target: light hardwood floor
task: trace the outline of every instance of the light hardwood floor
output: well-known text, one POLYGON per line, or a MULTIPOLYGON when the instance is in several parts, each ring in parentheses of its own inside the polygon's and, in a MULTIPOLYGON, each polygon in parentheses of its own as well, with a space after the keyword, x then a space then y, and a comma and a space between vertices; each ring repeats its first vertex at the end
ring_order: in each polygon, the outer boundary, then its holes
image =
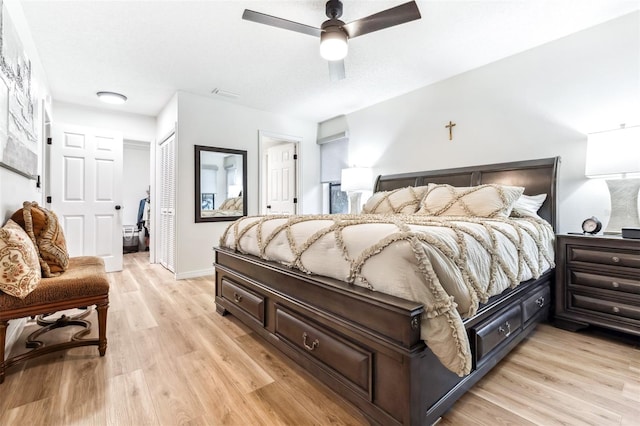
MULTIPOLYGON (((8 370, 5 382, 0 388, 0 425, 359 425, 368 423, 358 411, 290 362, 286 357, 255 336, 232 316, 222 317, 215 313, 213 277, 176 281, 160 265, 149 265, 147 253, 126 254, 124 272, 110 274, 111 282, 107 354, 101 359, 96 347, 77 348, 38 358, 8 370)), ((443 418, 439 425, 640 425, 640 352, 637 339, 626 342, 591 333, 572 333, 541 324, 535 332, 458 402, 443 418)), ((72 332, 69 328, 52 331, 47 338, 54 339, 72 332)), ((22 341, 34 328, 30 325, 21 336, 22 341)), ((24 344, 17 344, 13 351, 22 351, 24 344)))

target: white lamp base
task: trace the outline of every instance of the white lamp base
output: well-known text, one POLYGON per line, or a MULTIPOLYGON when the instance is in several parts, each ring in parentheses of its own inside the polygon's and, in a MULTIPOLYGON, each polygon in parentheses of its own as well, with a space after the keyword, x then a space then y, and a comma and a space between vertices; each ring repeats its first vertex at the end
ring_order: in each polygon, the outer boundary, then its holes
POLYGON ((348 193, 349 199, 349 213, 352 214, 360 214, 361 210, 361 197, 362 193, 360 192, 350 192, 348 193))
POLYGON ((640 189, 640 179, 617 179, 613 180, 606 180, 607 185, 610 193, 611 203, 611 217, 603 234, 621 234, 621 227, 640 227, 640 219, 638 209, 638 196, 640 189))

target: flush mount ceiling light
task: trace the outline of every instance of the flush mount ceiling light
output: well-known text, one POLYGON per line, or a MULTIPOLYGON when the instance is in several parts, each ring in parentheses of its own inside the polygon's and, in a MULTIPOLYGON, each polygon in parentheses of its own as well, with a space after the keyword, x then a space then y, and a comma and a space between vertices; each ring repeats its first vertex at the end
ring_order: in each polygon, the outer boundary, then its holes
POLYGON ((101 91, 97 93, 98 98, 103 102, 111 104, 122 104, 127 101, 127 97, 121 94, 113 92, 101 91))

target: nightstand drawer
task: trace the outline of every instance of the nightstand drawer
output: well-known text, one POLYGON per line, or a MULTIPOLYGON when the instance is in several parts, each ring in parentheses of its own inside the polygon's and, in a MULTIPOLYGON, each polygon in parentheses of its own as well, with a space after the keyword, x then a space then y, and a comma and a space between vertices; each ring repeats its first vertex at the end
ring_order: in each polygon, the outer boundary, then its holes
POLYGON ((592 247, 588 247, 568 246, 568 262, 582 262, 624 267, 640 269, 640 252, 623 251, 613 250, 608 250, 592 247))
POLYGON ((635 306, 622 303, 599 299, 587 296, 575 294, 571 294, 571 303, 573 307, 599 312, 623 318, 640 320, 640 306, 635 306))
POLYGON ((590 273, 586 272, 570 271, 570 285, 579 285, 589 287, 598 288, 634 294, 640 294, 640 280, 636 280, 630 279, 590 273))

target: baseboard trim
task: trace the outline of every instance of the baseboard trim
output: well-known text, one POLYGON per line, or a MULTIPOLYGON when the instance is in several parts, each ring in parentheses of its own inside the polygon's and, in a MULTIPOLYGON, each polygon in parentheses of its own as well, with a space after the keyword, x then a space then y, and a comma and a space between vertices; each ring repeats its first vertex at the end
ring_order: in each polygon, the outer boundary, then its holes
POLYGON ((191 271, 178 274, 175 275, 176 280, 178 280, 196 278, 209 275, 214 275, 215 270, 212 266, 211 268, 203 269, 204 270, 191 271))
POLYGON ((27 318, 22 318, 15 320, 11 320, 7 329, 7 333, 5 343, 5 354, 10 354, 12 348, 18 339, 24 328, 27 322, 27 318))

